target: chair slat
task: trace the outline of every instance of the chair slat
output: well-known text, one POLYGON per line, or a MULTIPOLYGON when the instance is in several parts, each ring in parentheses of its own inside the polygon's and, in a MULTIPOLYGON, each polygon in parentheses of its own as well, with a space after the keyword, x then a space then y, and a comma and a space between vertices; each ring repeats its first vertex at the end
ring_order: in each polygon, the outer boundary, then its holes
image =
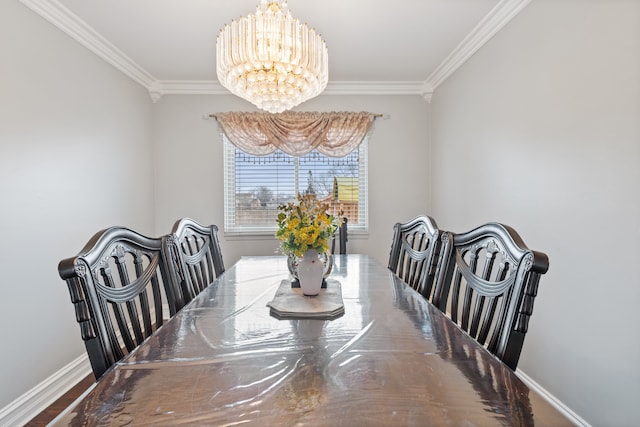
POLYGON ((479 331, 477 335, 477 340, 482 343, 486 342, 489 333, 495 317, 496 308, 498 307, 499 297, 489 297, 489 302, 484 313, 481 326, 479 331))

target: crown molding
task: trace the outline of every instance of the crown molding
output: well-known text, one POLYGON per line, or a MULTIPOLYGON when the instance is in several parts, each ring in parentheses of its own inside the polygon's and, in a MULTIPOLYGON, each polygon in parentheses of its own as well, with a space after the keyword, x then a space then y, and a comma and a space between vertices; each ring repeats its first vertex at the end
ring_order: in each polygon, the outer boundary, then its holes
POLYGON ((48 21, 101 58, 146 88, 150 88, 156 80, 153 76, 141 67, 82 20, 56 0, 20 0, 20 2, 48 21))
MULTIPOLYGON (((325 95, 387 95, 409 95, 422 94, 425 89, 425 83, 421 81, 411 82, 365 81, 361 82, 345 81, 330 81, 327 85, 326 89, 321 94, 325 95)), ((229 91, 221 85, 215 80, 198 81, 178 80, 159 80, 154 88, 162 94, 229 94, 229 91)))
POLYGON ((147 87, 149 91, 152 101, 155 103, 164 95, 186 94, 187 95, 220 95, 231 94, 228 90, 221 86, 217 81, 213 80, 159 80, 147 87))
POLYGON ((429 86, 434 90, 441 84, 462 65, 525 7, 529 4, 531 0, 501 0, 483 19, 462 41, 429 76, 424 83, 429 86))
MULTIPOLYGON (((215 80, 196 80, 192 81, 172 80, 158 80, 65 7, 57 0, 19 0, 26 6, 57 27, 94 53, 147 89, 153 102, 157 102, 163 95, 174 94, 198 95, 203 94, 223 95, 230 93, 215 80)), ((527 5, 532 0, 501 0, 444 60, 425 81, 393 82, 384 81, 358 82, 335 81, 329 83, 322 95, 420 95, 429 103, 436 88, 442 83, 527 5)))
POLYGON ((368 81, 330 81, 322 95, 333 95, 421 95, 424 90, 424 82, 422 81, 368 81))
POLYGON ((322 94, 325 95, 418 95, 423 96, 429 103, 433 92, 431 87, 426 81, 392 82, 383 81, 363 82, 332 82, 330 81, 322 94))
POLYGON ((154 88, 160 95, 177 94, 188 94, 199 95, 203 94, 210 95, 220 95, 231 94, 228 90, 219 84, 217 80, 158 80, 154 88))
MULTIPOLYGON (((420 81, 414 82, 387 82, 383 81, 361 82, 334 82, 328 82, 326 89, 322 93, 322 95, 419 95, 429 99, 433 91, 425 83, 420 81)), ((161 80, 154 83, 149 89, 152 98, 155 102, 160 99, 163 95, 173 95, 177 94, 192 95, 221 95, 230 94, 230 92, 215 80, 197 81, 165 80, 161 80)))

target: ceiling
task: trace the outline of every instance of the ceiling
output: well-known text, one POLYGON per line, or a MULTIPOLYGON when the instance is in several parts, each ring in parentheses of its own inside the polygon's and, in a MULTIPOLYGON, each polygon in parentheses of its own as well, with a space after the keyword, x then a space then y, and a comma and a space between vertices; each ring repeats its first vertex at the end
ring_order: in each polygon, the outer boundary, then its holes
MULTIPOLYGON (((406 0, 384 1, 360 0, 289 0, 288 5, 292 15, 320 33, 326 42, 329 53, 329 88, 356 91, 359 87, 366 91, 416 92, 426 96, 525 6, 531 0, 406 0)), ((158 96, 167 93, 218 93, 225 91, 216 82, 215 59, 216 36, 224 24, 254 11, 260 0, 19 0, 24 4, 142 84, 158 96)))

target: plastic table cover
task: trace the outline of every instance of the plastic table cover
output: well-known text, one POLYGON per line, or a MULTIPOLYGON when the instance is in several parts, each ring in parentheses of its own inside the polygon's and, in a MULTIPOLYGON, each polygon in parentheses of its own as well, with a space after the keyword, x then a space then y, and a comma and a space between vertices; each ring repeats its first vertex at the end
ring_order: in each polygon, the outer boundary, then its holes
POLYGON ((489 425, 522 426, 543 425, 572 425, 562 414, 522 382, 509 368, 460 330, 437 309, 373 258, 365 255, 336 255, 331 278, 341 283, 345 314, 333 320, 299 319, 280 320, 271 315, 268 306, 280 284, 289 275, 285 257, 243 257, 233 266, 132 353, 112 368, 86 393, 54 420, 53 425, 185 425, 382 426, 401 425, 432 426, 489 425))

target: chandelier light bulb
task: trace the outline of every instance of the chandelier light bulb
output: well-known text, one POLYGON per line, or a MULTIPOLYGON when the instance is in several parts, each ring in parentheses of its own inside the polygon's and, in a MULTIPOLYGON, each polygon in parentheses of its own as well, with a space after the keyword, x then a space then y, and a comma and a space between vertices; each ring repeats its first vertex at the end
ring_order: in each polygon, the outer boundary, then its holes
POLYGON ((217 76, 220 83, 232 93, 251 102, 259 108, 274 113, 282 112, 320 94, 326 87, 328 80, 328 54, 326 44, 316 32, 292 17, 286 2, 261 0, 254 13, 226 25, 220 32, 217 38, 216 50, 217 76))

